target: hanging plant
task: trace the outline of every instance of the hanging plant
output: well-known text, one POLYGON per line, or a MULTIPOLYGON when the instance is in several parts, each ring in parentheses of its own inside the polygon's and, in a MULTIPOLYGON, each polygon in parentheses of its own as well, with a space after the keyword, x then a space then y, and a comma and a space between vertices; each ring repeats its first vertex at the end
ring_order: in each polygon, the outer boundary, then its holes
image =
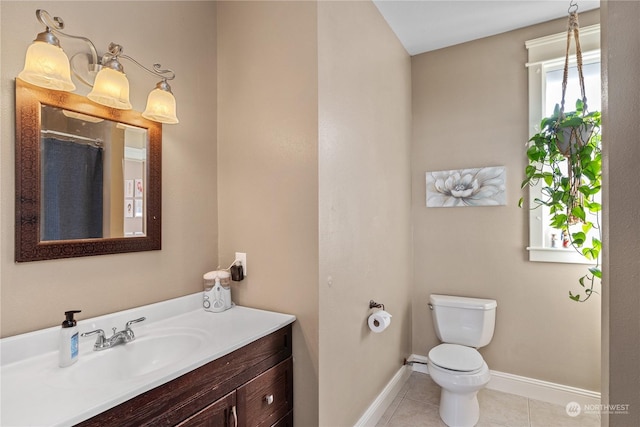
MULTIPOLYGON (((525 169, 525 178, 520 187, 525 188, 542 184, 541 197, 533 200, 534 208, 548 206, 550 214, 550 226, 559 230, 568 241, 569 245, 584 257, 595 262, 595 266, 589 269, 587 274, 578 279, 583 291, 576 294, 570 291, 569 296, 572 300, 580 302, 588 300, 594 292, 596 279, 602 279, 599 258, 602 247, 599 214, 601 207, 598 196, 601 190, 602 178, 601 136, 600 138, 601 116, 600 112, 588 112, 582 70, 582 59, 580 50, 577 11, 570 12, 561 104, 556 106, 552 115, 541 120, 539 132, 531 137, 527 151, 528 163, 525 169), (576 42, 577 66, 582 98, 576 101, 576 111, 564 113, 565 95, 568 77, 569 48, 572 31, 576 42)), ((519 207, 524 202, 521 197, 519 207)))

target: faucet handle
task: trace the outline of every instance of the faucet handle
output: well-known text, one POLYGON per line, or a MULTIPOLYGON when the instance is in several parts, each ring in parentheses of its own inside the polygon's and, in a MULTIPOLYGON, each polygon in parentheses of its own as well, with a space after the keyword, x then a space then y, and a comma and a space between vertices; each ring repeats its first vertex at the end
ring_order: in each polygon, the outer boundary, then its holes
POLYGON ((138 323, 143 321, 146 320, 146 317, 142 317, 137 319, 129 321, 126 324, 126 329, 129 329, 132 324, 138 323))
POLYGON ((82 337, 86 337, 95 335, 99 335, 98 336, 94 345, 94 349, 97 350, 104 348, 106 344, 106 339, 104 331, 105 330, 99 329, 93 331, 81 334, 82 337))
POLYGON ((95 335, 99 335, 98 339, 103 338, 105 338, 104 330, 100 329, 98 329, 90 332, 82 333, 81 336, 84 337, 95 335))
POLYGON ((147 317, 142 317, 137 319, 133 320, 127 322, 125 328, 124 333, 126 336, 126 342, 129 342, 135 340, 135 335, 133 331, 130 327, 133 324, 141 322, 147 319, 145 318, 147 317))

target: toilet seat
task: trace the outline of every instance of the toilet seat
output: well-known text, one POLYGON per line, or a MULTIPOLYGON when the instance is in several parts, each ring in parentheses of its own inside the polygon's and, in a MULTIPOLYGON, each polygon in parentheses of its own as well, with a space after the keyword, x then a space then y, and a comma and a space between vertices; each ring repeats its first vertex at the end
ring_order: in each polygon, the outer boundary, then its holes
POLYGON ((481 369, 484 364, 484 360, 480 354, 476 349, 456 344, 449 344, 445 343, 437 346, 431 349, 428 355, 429 360, 435 365, 443 369, 469 374, 473 373, 481 369))

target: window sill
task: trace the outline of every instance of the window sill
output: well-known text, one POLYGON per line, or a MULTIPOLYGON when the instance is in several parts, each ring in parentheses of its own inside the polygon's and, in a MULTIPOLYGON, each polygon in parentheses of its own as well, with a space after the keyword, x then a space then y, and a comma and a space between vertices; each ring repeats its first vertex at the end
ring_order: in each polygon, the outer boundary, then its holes
POLYGON ((580 264, 595 265, 596 261, 590 260, 578 253, 574 249, 556 248, 534 247, 529 247, 525 248, 529 251, 529 261, 540 262, 546 262, 567 263, 580 264))

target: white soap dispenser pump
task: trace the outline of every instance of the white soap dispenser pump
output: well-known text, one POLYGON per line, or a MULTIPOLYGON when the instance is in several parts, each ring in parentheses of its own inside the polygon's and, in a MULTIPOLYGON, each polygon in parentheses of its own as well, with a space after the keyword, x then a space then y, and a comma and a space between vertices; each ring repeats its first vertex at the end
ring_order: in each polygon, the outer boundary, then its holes
POLYGON ((59 355, 59 367, 68 367, 77 361, 79 350, 79 335, 76 321, 74 318, 74 313, 80 313, 80 310, 65 311, 66 320, 62 322, 62 328, 60 332, 59 355))

